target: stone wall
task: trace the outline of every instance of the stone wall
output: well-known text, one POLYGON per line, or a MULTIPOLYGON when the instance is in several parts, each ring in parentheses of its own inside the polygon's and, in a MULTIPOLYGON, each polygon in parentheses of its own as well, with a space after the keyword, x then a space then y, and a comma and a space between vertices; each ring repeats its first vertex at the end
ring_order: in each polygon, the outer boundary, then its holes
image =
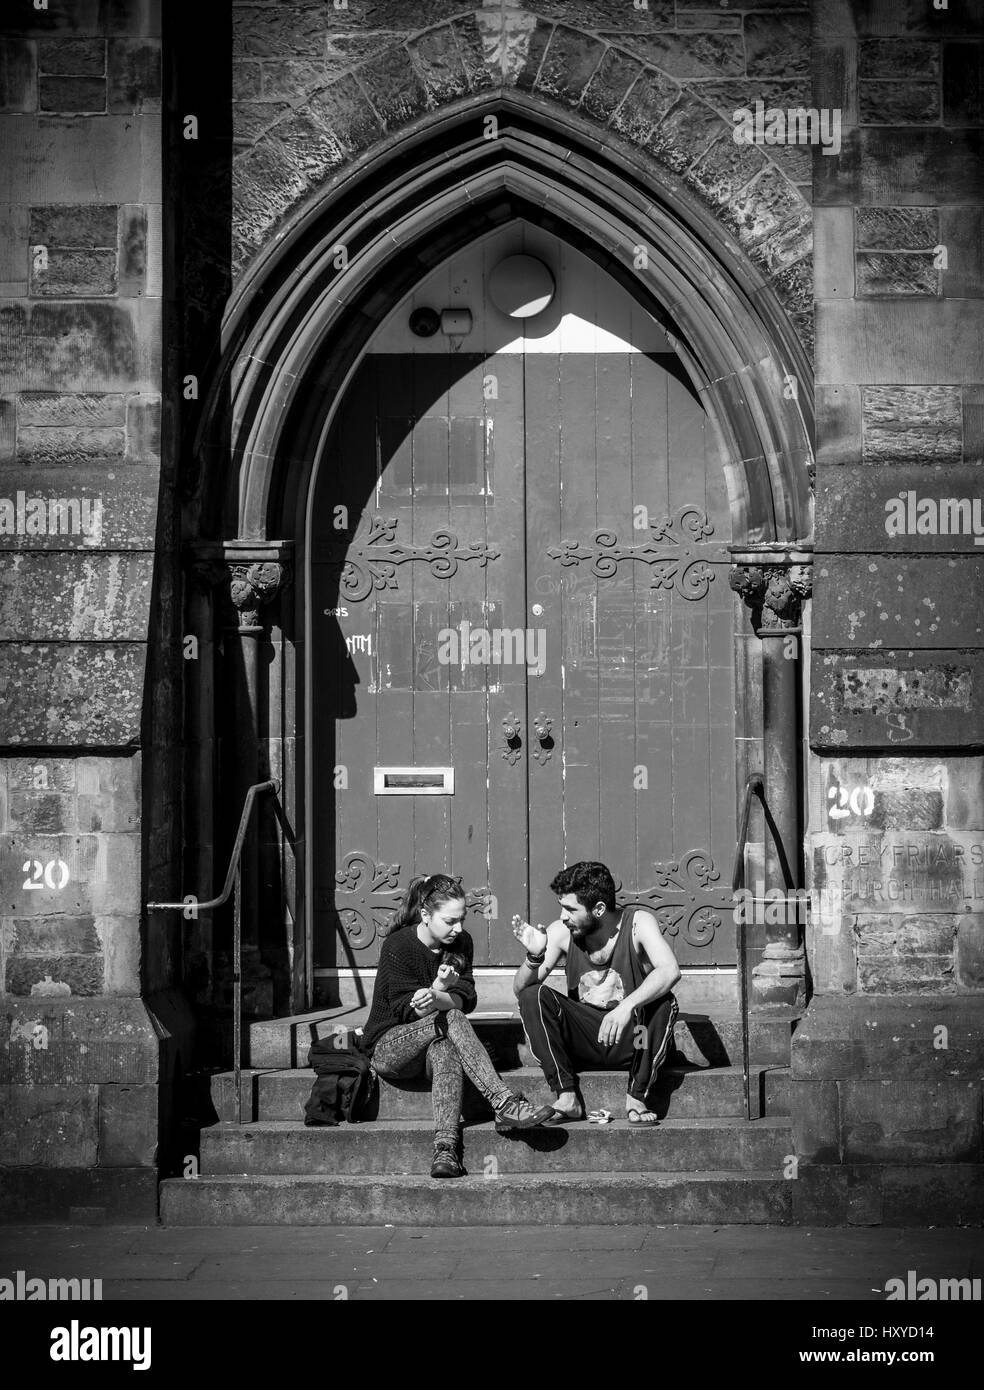
POLYGON ((982 339, 981 75, 984 6, 823 0, 814 7, 816 99, 844 109, 842 155, 815 160, 817 519, 813 629, 809 856, 817 903, 808 944, 815 996, 792 1047, 798 1152, 816 1165, 802 1190, 808 1220, 981 1219, 984 900, 984 632, 981 551, 972 530, 973 498, 981 499, 983 358, 982 339))
POLYGON ((7 201, 0 208, 0 734, 0 873, 4 886, 0 939, 0 1212, 6 1216, 66 1216, 72 1209, 150 1215, 155 1209, 159 1084, 170 1028, 151 1016, 140 996, 169 983, 140 934, 148 861, 145 689, 163 579, 154 551, 160 543, 162 306, 161 49, 158 6, 147 0, 9 0, 0 37, 0 138, 7 201))

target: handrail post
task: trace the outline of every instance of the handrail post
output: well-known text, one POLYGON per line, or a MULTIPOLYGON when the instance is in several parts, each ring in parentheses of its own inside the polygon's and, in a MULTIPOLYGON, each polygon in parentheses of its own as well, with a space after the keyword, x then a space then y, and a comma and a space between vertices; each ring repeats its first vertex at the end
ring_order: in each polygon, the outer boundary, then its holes
POLYGON ((242 930, 243 863, 240 855, 236 868, 236 879, 233 902, 234 915, 233 946, 233 1016, 234 1082, 235 1087, 237 1124, 241 1126, 243 1122, 241 1049, 242 1043, 242 930))

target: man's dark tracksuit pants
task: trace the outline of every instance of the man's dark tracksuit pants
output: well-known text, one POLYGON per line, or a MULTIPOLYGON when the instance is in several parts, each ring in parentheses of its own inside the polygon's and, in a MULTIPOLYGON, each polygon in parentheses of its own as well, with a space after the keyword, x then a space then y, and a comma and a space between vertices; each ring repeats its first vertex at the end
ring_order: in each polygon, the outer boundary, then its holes
POLYGON ((598 1032, 606 1010, 570 998, 544 983, 527 986, 518 996, 521 1015, 531 1051, 543 1069, 546 1081, 555 1094, 577 1089, 576 1068, 595 1070, 629 1070, 628 1094, 637 1099, 644 1100, 669 1052, 678 1005, 671 992, 650 1004, 637 1007, 617 1044, 605 1047, 598 1042, 598 1032))

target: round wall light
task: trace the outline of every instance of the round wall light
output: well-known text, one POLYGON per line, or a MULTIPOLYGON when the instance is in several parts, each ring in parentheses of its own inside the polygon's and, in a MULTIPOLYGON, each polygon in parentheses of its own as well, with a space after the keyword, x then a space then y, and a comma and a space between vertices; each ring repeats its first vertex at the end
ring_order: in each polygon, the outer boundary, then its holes
POLYGON ((411 332, 420 337, 430 337, 437 333, 441 325, 440 315, 432 308, 422 306, 413 310, 408 321, 411 332))
POLYGON ((523 254, 517 254, 505 258, 496 265, 489 276, 488 287, 489 296, 495 307, 511 318, 527 319, 542 313, 552 301, 556 288, 553 274, 542 260, 523 254))

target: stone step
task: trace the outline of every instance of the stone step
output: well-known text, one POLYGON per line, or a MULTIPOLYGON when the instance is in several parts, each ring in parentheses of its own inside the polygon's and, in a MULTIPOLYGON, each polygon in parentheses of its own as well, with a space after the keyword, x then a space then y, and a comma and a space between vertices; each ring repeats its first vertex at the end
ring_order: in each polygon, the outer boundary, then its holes
MULTIPOLYGON (((703 1068, 682 1066, 663 1069, 648 1103, 663 1118, 744 1117, 741 1067, 703 1068)), ((314 1072, 307 1068, 242 1072, 243 1114, 246 1120, 300 1120, 314 1081, 314 1072)), ((377 1100, 367 1113, 366 1119, 426 1119, 432 1115, 430 1088, 424 1081, 393 1085, 381 1079, 377 1100)), ((788 1115, 788 1068, 751 1067, 752 1117, 788 1115)), ((624 1107, 626 1075, 623 1071, 583 1072, 579 1083, 588 1109, 606 1108, 619 1115, 624 1107)), ((517 1068, 500 1072, 509 1085, 535 1100, 549 1100, 540 1068, 517 1068)), ((235 1120, 233 1073, 225 1072, 211 1077, 211 1097, 219 1120, 235 1120)), ((463 1113, 466 1121, 491 1118, 490 1106, 469 1083, 465 1087, 463 1113)))
MULTIPOLYGON (((500 1173, 590 1172, 631 1173, 768 1170, 779 1175, 792 1143, 790 1122, 782 1117, 749 1122, 731 1119, 675 1120, 645 1130, 623 1118, 604 1126, 585 1122, 500 1135, 489 1121, 464 1128, 465 1164, 473 1172, 487 1171, 490 1164, 500 1173)), ((264 1121, 240 1126, 223 1122, 201 1131, 200 1169, 203 1174, 317 1175, 322 1176, 381 1174, 427 1175, 433 1151, 433 1120, 383 1120, 333 1127, 308 1127, 296 1121, 264 1121)))
MULTIPOLYGON (((353 1009, 337 1009, 250 1024, 249 1029, 249 1064, 256 1069, 287 1069, 305 1065, 309 1048, 316 1039, 362 1028, 368 1016, 368 1005, 353 1009)), ((674 1044, 680 1059, 698 1066, 720 1067, 741 1063, 741 1024, 735 1013, 707 1014, 682 1012, 674 1027, 674 1044)), ((537 1065, 528 1047, 518 1011, 503 1008, 495 1017, 482 1015, 486 1010, 471 1016, 475 1027, 500 1069, 537 1065)), ((791 1039, 799 1015, 783 1010, 773 1012, 755 1011, 749 1017, 750 1060, 759 1065, 789 1066, 791 1039)))
POLYGON ((161 1185, 161 1221, 166 1226, 299 1225, 410 1226, 486 1225, 749 1224, 787 1224, 792 1221, 791 1184, 773 1171, 613 1174, 608 1171, 511 1174, 489 1179, 477 1172, 458 1180, 435 1180, 425 1176, 358 1176, 270 1175, 259 1177, 235 1175, 165 1180, 161 1185))

